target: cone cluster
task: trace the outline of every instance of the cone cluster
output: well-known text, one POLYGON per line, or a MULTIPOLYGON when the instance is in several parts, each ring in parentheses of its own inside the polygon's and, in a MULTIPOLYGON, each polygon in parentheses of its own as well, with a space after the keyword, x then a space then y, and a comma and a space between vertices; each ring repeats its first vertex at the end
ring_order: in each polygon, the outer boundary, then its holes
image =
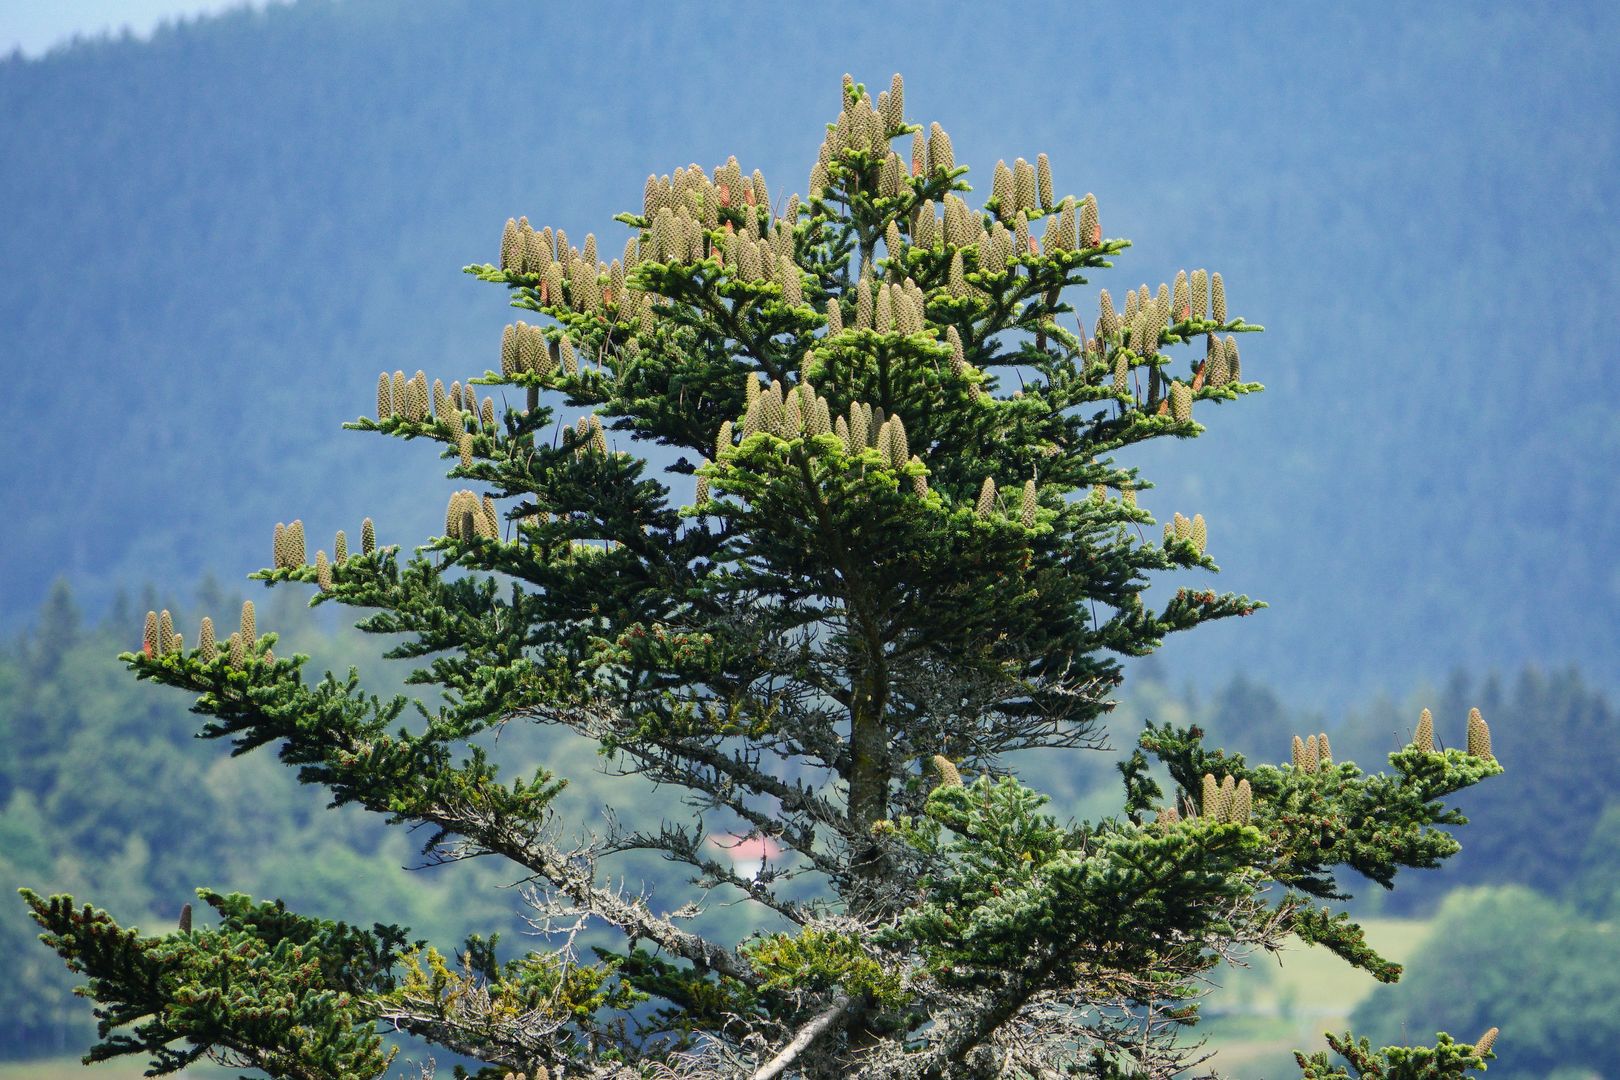
POLYGON ((1296 770, 1307 773, 1313 773, 1330 764, 1332 759, 1330 743, 1326 733, 1312 734, 1304 739, 1297 735, 1293 737, 1292 744, 1293 765, 1296 770))
POLYGON ((1195 514, 1190 520, 1177 511, 1171 521, 1164 524, 1164 538, 1167 543, 1173 540, 1184 541, 1192 543, 1200 555, 1205 554, 1207 543, 1207 526, 1202 514, 1195 514))
POLYGON ((460 401, 453 401, 438 379, 430 390, 424 371, 419 370, 408 379, 402 371, 395 371, 391 377, 385 372, 379 374, 377 389, 377 409, 379 421, 398 416, 414 423, 426 423, 431 413, 436 422, 449 423, 459 418, 460 401))
MULTIPOLYGON (((1488 760, 1495 760, 1492 751, 1490 730, 1479 709, 1473 707, 1468 714, 1466 737, 1467 754, 1488 760)), ((1433 717, 1429 709, 1425 708, 1421 712, 1411 745, 1416 749, 1428 753, 1436 752, 1433 717)))
MULTIPOLYGON (((875 103, 870 95, 856 92, 852 79, 846 75, 842 110, 818 149, 818 163, 825 177, 827 164, 834 158, 856 153, 886 158, 893 152, 889 150, 890 140, 901 133, 904 126, 903 80, 896 73, 889 91, 880 93, 875 103)), ((945 152, 940 167, 950 168, 942 162, 949 159, 949 140, 943 139, 939 148, 945 152)), ((933 139, 924 144, 932 165, 933 139)))
POLYGON ((273 569, 289 569, 303 566, 306 561, 306 548, 303 522, 296 520, 289 525, 278 522, 274 527, 273 544, 273 569))
POLYGON ((479 538, 498 539, 500 532, 499 517, 492 500, 486 495, 481 498, 474 491, 463 489, 454 493, 450 498, 446 513, 445 535, 450 538, 468 541, 479 538))
POLYGON ((1248 779, 1238 780, 1227 774, 1218 782, 1213 774, 1205 774, 1202 787, 1202 817, 1217 822, 1248 824, 1252 813, 1252 789, 1248 779))
POLYGON ((501 356, 501 374, 509 378, 519 374, 532 373, 543 377, 560 367, 560 345, 555 352, 549 345, 541 328, 520 320, 503 328, 501 356))
POLYGON ((588 453, 607 455, 608 447, 604 429, 598 416, 592 414, 578 418, 573 431, 573 446, 576 457, 581 457, 588 453))
POLYGON ((879 283, 874 290, 870 277, 863 277, 856 284, 857 303, 855 330, 873 330, 879 333, 909 335, 923 332, 926 300, 921 288, 909 277, 897 284, 879 283))
POLYGON ((1204 384, 1219 387, 1241 380, 1241 366, 1237 343, 1234 337, 1229 335, 1224 339, 1210 333, 1206 356, 1202 371, 1204 384))
POLYGON ((627 272, 634 267, 640 249, 634 242, 626 248, 624 259, 606 263, 599 260, 595 235, 587 234, 582 248, 571 246, 564 230, 547 227, 536 233, 526 218, 508 219, 503 231, 500 268, 510 274, 531 278, 541 304, 552 309, 599 313, 611 307, 619 320, 636 321, 650 314, 650 297, 626 285, 627 272))
MULTIPOLYGON (((143 652, 149 657, 183 654, 186 650, 183 636, 175 631, 173 617, 167 609, 160 612, 149 611, 145 616, 143 632, 143 652)), ((228 655, 232 666, 240 667, 244 661, 246 653, 256 641, 252 601, 246 601, 242 608, 241 629, 231 634, 228 643, 228 655)), ((198 659, 205 664, 213 663, 220 655, 215 626, 211 618, 203 617, 199 626, 197 653, 198 659)))

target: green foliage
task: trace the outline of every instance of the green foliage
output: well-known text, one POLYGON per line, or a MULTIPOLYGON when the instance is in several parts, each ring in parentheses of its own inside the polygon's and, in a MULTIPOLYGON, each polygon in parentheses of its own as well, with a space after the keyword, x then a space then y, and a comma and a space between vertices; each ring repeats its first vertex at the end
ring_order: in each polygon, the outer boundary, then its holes
MULTIPOLYGON (((1228 312, 1223 278, 1190 304, 1185 281, 1129 292, 1121 319, 1105 295, 1090 333, 1069 298, 1130 245, 1103 235, 1095 196, 1036 199, 1032 167, 997 165, 992 197, 976 210, 944 129, 907 121, 899 76, 881 96, 848 78, 803 197, 777 203, 736 161, 649 178, 620 263, 599 260, 596 240, 509 219, 497 263, 466 267, 541 324, 508 327, 499 362, 469 382, 509 389, 506 405, 450 398, 423 373, 379 376, 377 410, 349 428, 439 446, 452 478, 478 484, 452 497, 442 532, 408 554, 388 545, 307 566, 298 522, 282 529, 263 583, 365 611, 358 629, 392 638, 385 656, 409 661, 419 698, 365 692, 358 671, 305 680, 305 654, 273 655, 281 638, 247 606, 234 648, 185 650, 162 613, 142 649, 119 658, 136 676, 192 694, 203 738, 229 741, 236 757, 266 746, 331 798, 422 830, 429 862, 494 857, 515 868, 547 948, 498 964, 492 939, 469 937, 458 963, 391 928, 357 936, 342 925, 221 900, 222 927, 168 946, 60 901, 31 900, 55 947, 105 1008, 98 1054, 236 1054, 275 1073, 377 1075, 388 1060, 368 1025, 382 1022, 503 1070, 616 1077, 622 1070, 943 1078, 1085 1070, 1104 1075, 1169 1075, 1185 1065, 1206 974, 1225 957, 1296 933, 1390 979, 1348 916, 1306 908, 1304 897, 1344 900, 1334 875, 1351 870, 1388 888, 1401 868, 1434 866, 1457 850, 1445 797, 1500 772, 1478 718, 1466 753, 1415 745, 1389 756, 1390 774, 1365 774, 1313 735, 1282 768, 1207 749, 1198 729, 1149 724, 1140 744, 1169 771, 1177 799, 1166 807, 1142 757, 1126 763, 1126 818, 1061 826, 1006 768, 1008 754, 1088 746, 1122 678, 1121 657, 1149 655, 1171 634, 1259 609, 1248 597, 1183 587, 1150 606, 1145 593, 1165 573, 1218 569, 1203 550, 1204 521, 1179 517, 1159 543, 1137 494, 1151 485, 1114 455, 1156 439, 1198 437, 1200 416, 1262 389, 1236 376, 1235 335, 1261 329, 1228 312), (620 823, 564 848, 557 808, 566 784, 543 766, 506 780, 486 744, 517 720, 576 732, 619 767, 685 792, 694 822, 620 823), (699 923, 703 905, 623 889, 603 860, 642 850, 687 867, 698 898, 716 889, 791 927, 741 943, 699 923), (626 949, 579 965, 574 938, 585 932, 618 934, 626 949), (714 855, 718 828, 761 852, 756 873, 714 855), (687 454, 660 479, 638 450, 651 440, 687 454), (694 471, 701 485, 686 507, 673 486, 694 471), (808 897, 782 887, 799 875, 816 882, 808 897)), ((1386 1051, 1391 1068, 1449 1059, 1446 1041, 1431 1051, 1386 1051)))
MULTIPOLYGON (((1481 1031, 1498 1024, 1502 1030, 1502 1061, 1492 1065, 1491 1076, 1519 1080, 1546 1077, 1561 1069, 1588 1070, 1606 1076, 1614 1070, 1617 1032, 1613 1004, 1620 996, 1620 928, 1610 921, 1594 922, 1568 905, 1517 885, 1458 890, 1442 904, 1436 917, 1441 927, 1413 959, 1412 973, 1400 986, 1381 988, 1356 1009, 1352 1022, 1376 1038, 1397 1040, 1407 1031, 1444 1026, 1452 1030, 1481 1031)), ((1612 851, 1603 862, 1612 866, 1612 851)))
POLYGON ((761 990, 819 993, 836 987, 857 998, 870 998, 878 1008, 886 1010, 902 1007, 906 999, 899 974, 873 955, 867 943, 854 933, 810 927, 795 935, 772 934, 745 945, 744 950, 755 970, 762 976, 761 990))
POLYGON ((106 913, 87 906, 77 910, 70 896, 41 897, 25 889, 22 894, 45 933, 42 940, 88 981, 84 992, 98 1001, 98 1042, 85 1059, 96 1062, 129 1053, 148 1054, 156 1074, 171 1073, 211 1053, 281 1077, 315 1078, 350 1075, 377 1075, 393 1057, 384 1051, 368 995, 392 988, 391 970, 405 938, 399 928, 379 926, 371 934, 337 923, 292 916, 281 903, 255 905, 245 896, 198 892, 220 914, 220 927, 153 938, 118 926, 106 913))
POLYGON ((1303 1080, 1333 1080, 1355 1078, 1370 1080, 1444 1080, 1464 1077, 1470 1070, 1483 1068, 1492 1055, 1477 1053, 1472 1045, 1457 1043, 1442 1031, 1435 1047, 1385 1047, 1375 1051, 1367 1039, 1358 1039, 1347 1033, 1340 1036, 1329 1035, 1327 1039, 1334 1052, 1345 1060, 1346 1065, 1333 1065, 1326 1051, 1309 1056, 1296 1054, 1303 1080))

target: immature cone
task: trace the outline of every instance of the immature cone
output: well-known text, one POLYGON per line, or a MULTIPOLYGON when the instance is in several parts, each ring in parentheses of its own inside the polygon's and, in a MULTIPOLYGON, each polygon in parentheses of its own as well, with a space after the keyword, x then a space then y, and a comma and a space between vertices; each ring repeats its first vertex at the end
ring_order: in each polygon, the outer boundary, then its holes
POLYGON ((361 534, 362 553, 368 555, 374 552, 376 546, 374 525, 370 517, 363 519, 361 534))
POLYGON ((1113 380, 1113 389, 1115 393, 1128 393, 1130 389, 1129 378, 1129 364, 1122 352, 1116 359, 1113 380))
POLYGON ((1215 322, 1224 324, 1227 320, 1226 300, 1223 281, 1220 273, 1217 272, 1211 275, 1212 303, 1212 316, 1215 322))
POLYGON ((1292 755, 1294 768, 1299 771, 1305 771, 1306 752, 1304 740, 1296 734, 1292 740, 1292 755))
POLYGON ((704 504, 709 501, 709 478, 701 475, 697 478, 694 499, 694 505, 700 507, 704 504))
POLYGON ((1025 481, 1022 493, 1020 520, 1024 528, 1033 528, 1036 523, 1037 515, 1037 489, 1036 482, 1032 478, 1025 481))
POLYGON ((1221 816, 1221 797, 1220 786, 1213 774, 1207 773, 1203 776, 1202 789, 1202 816, 1218 821, 1221 816))
POLYGON ((885 133, 892 131, 902 126, 904 122, 904 84, 900 74, 895 73, 892 77, 887 97, 887 109, 882 116, 885 126, 885 133))
POLYGON ((539 327, 520 324, 515 336, 516 342, 515 370, 542 373, 547 353, 544 336, 539 327))
POLYGON ((501 370, 503 376, 510 377, 521 369, 518 326, 509 323, 503 329, 501 347, 501 370))
POLYGON ((348 557, 348 552, 346 534, 343 530, 338 530, 335 535, 334 544, 334 562, 340 565, 346 562, 348 557))
POLYGON ((1192 402, 1193 395, 1191 387, 1177 380, 1172 382, 1170 400, 1172 416, 1177 422, 1187 422, 1191 420, 1192 402))
POLYGON ((870 421, 866 411, 859 402, 852 402, 850 407, 849 420, 849 441, 851 449, 858 452, 869 444, 870 421))
POLYGON ((948 136, 942 127, 936 122, 931 124, 927 147, 930 172, 943 170, 948 171, 954 168, 954 157, 952 145, 948 136))
POLYGON ((1015 207, 1014 184, 1013 174, 1004 161, 998 161, 993 169, 991 198, 997 203, 997 215, 1004 221, 1009 219, 1015 207))
POLYGON ((468 500, 472 493, 464 488, 453 492, 447 503, 445 521, 445 536, 460 539, 471 539, 471 535, 463 533, 462 526, 463 518, 469 509, 468 500))
MULTIPOLYGON (((928 485, 925 473, 916 471, 912 476, 913 493, 920 498, 925 496, 928 492, 928 485)), ((914 454, 909 460, 909 464, 921 466, 921 459, 914 454)))
POLYGON ((302 567, 306 560, 306 550, 304 528, 301 519, 296 519, 286 528, 285 543, 289 566, 302 567))
POLYGON ((1469 713, 1467 731, 1467 751, 1469 755, 1487 760, 1493 760, 1490 731, 1478 708, 1472 708, 1469 713))
POLYGON ((1229 821, 1244 825, 1249 824, 1252 811, 1252 789, 1249 780, 1245 778, 1237 783, 1229 815, 1229 821))
POLYGON ((904 424, 898 414, 888 419, 887 424, 891 432, 891 457, 893 465, 898 470, 911 458, 908 437, 904 424))
POLYGON ((940 786, 961 787, 963 782, 959 770, 948 758, 940 754, 934 754, 929 761, 940 780, 940 786))
POLYGON ((389 410, 392 415, 403 415, 406 409, 407 383, 403 371, 396 370, 393 374, 390 381, 390 405, 389 410))
POLYGON ((392 386, 390 376, 385 372, 379 375, 376 393, 377 417, 379 421, 385 420, 392 412, 392 386))
POLYGON ((1079 247, 1077 226, 1073 197, 1065 197, 1061 205, 1055 236, 1054 248, 1058 250, 1071 251, 1079 247))
POLYGON ((1223 778, 1220 788, 1220 821, 1227 822, 1234 820, 1233 811, 1235 807, 1236 787, 1236 782, 1234 777, 1229 774, 1223 778))
POLYGON ((1179 812, 1176 807, 1160 807, 1156 813, 1156 822, 1163 825, 1172 825, 1177 823, 1181 820, 1179 812))
POLYGON ((290 565, 287 559, 286 550, 286 528, 284 523, 279 522, 274 526, 273 539, 273 557, 272 568, 279 569, 290 565))
POLYGON ((1118 333, 1120 328, 1120 321, 1113 304, 1112 298, 1107 289, 1102 289, 1099 294, 1101 334, 1110 337, 1118 333))
POLYGON ((1331 764, 1332 756, 1328 735, 1324 732, 1318 734, 1317 738, 1318 742, 1318 747, 1319 763, 1324 767, 1331 764))
POLYGON ((175 637, 172 616, 168 610, 164 609, 159 613, 157 643, 157 649, 160 654, 166 654, 175 651, 175 637))
POLYGON ((500 269, 517 269, 522 249, 518 226, 515 219, 508 218, 504 226, 500 249, 500 269))
POLYGON ((199 631, 198 646, 201 660, 205 663, 212 663, 216 658, 218 654, 214 628, 211 618, 203 617, 199 631))
POLYGON ((778 258, 778 281, 782 285, 784 303, 796 307, 803 304, 803 282, 799 269, 790 256, 783 254, 778 258))
POLYGON ((879 285, 876 297, 875 310, 872 328, 881 333, 889 333, 895 331, 894 302, 893 290, 886 282, 879 285))
POLYGON ((252 600, 248 600, 243 603, 240 620, 240 633, 243 646, 248 649, 252 649, 256 643, 256 631, 254 606, 252 600))
POLYGON ((245 658, 245 649, 240 632, 231 632, 228 641, 228 653, 230 667, 239 668, 243 665, 245 658))
POLYGON ((1474 1045, 1475 1055, 1482 1058, 1491 1053, 1495 1041, 1499 1033, 1499 1027, 1492 1026, 1477 1039, 1474 1045))
POLYGON ((1229 368, 1230 380, 1236 382, 1241 380, 1241 362, 1235 337, 1229 336, 1225 340, 1224 352, 1229 368))
POLYGON ((985 477, 976 502, 976 515, 981 518, 987 517, 994 508, 997 490, 993 478, 985 477))
POLYGON ((1101 235, 1096 198, 1088 193, 1082 200, 1080 218, 1080 243, 1083 248, 1100 247, 1101 235))
POLYGON ((843 332, 843 322, 841 308, 835 299, 829 298, 826 303, 825 316, 826 314, 828 336, 833 336, 843 332))
POLYGON ((832 429, 830 412, 826 398, 816 397, 815 402, 813 420, 809 433, 814 436, 829 434, 832 429))
POLYGON ((899 194, 901 183, 901 178, 905 171, 898 154, 891 150, 885 158, 880 168, 879 191, 884 197, 893 198, 899 194))
MULTIPOLYGON (((488 537, 498 539, 500 534, 500 516, 490 496, 485 494, 480 501, 482 532, 488 537)), ((595 429, 600 433, 599 423, 595 429)))
POLYGON ((405 414, 407 419, 413 422, 420 422, 426 418, 428 406, 424 391, 418 382, 411 380, 406 383, 405 414))
POLYGON ((1205 520, 1201 514, 1195 514, 1191 524, 1191 539, 1200 555, 1205 554, 1207 543, 1207 526, 1205 520))
POLYGON ((470 467, 473 461, 473 436, 469 433, 463 432, 458 440, 459 460, 460 466, 465 469, 470 467))
POLYGON ((1305 771, 1310 772, 1316 772, 1320 764, 1320 751, 1318 737, 1313 734, 1306 739, 1304 755, 1305 771))
POLYGON ((160 654, 159 618, 157 612, 149 610, 146 614, 143 631, 143 651, 149 658, 160 654))
POLYGON ((1206 270, 1198 269, 1192 272, 1190 279, 1191 305, 1191 315, 1194 320, 1202 321, 1206 318, 1208 307, 1208 276, 1206 270))
POLYGON ((1036 172, 1039 205, 1043 209, 1049 210, 1053 208, 1055 196, 1053 190, 1052 176, 1048 157, 1044 152, 1037 155, 1036 172))
POLYGON ((325 592, 332 590, 333 582, 331 568, 324 550, 318 550, 315 562, 317 584, 321 591, 325 592))
POLYGON ((1432 754, 1435 750, 1433 737, 1434 733, 1432 714, 1428 708, 1422 710, 1413 740, 1413 746, 1418 750, 1432 754))
POLYGON ((491 397, 485 397, 482 403, 480 413, 480 418, 483 425, 487 427, 493 427, 495 423, 494 403, 491 397))
POLYGON ((968 287, 965 281, 963 259, 960 251, 954 251, 948 269, 947 283, 950 296, 957 298, 967 297, 968 293, 968 287))
POLYGON ((1035 169, 1024 158, 1018 158, 1015 162, 1013 172, 1014 198, 1018 210, 1032 210, 1037 204, 1037 191, 1038 185, 1035 169))
POLYGON ((1219 387, 1231 382, 1231 374, 1223 343, 1213 335, 1210 335, 1211 342, 1204 366, 1205 381, 1207 385, 1219 387))

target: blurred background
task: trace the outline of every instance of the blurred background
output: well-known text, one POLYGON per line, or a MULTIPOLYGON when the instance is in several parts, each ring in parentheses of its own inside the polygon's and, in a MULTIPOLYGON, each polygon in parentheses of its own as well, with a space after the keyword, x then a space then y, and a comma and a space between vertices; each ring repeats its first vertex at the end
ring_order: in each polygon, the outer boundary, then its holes
MULTIPOLYGON (((1610 4, 1122 4, 509 5, 330 0, 245 5, 169 0, 0 1, 0 423, 13 448, 6 543, 0 545, 0 886, 74 892, 132 923, 169 924, 195 885, 280 897, 307 912, 404 924, 448 947, 470 930, 523 930, 498 868, 410 871, 419 840, 336 811, 265 754, 238 759, 195 739, 183 696, 134 685, 113 658, 138 642, 143 611, 168 606, 186 634, 253 594, 268 625, 317 669, 357 664, 383 688, 401 677, 358 635, 242 578, 269 560, 271 525, 299 516, 314 538, 375 518, 381 542, 412 544, 438 531, 449 484, 430 450, 339 430, 371 406, 379 369, 462 379, 496 365, 505 291, 461 275, 462 265, 496 260, 502 222, 517 214, 621 247, 613 212, 639 208, 644 176, 736 156, 781 195, 803 188, 844 72, 879 88, 900 70, 912 120, 942 122, 980 187, 997 159, 1048 153, 1059 190, 1098 195, 1104 232, 1135 243, 1075 304, 1090 321, 1096 286, 1119 290, 1200 266, 1223 273, 1232 312, 1268 329, 1244 340, 1244 373, 1268 392, 1200 415, 1204 437, 1131 455, 1158 488, 1142 500, 1156 515, 1204 513, 1221 586, 1271 603, 1253 618, 1199 629, 1133 666, 1111 732, 1127 748, 1143 719, 1195 721, 1251 758, 1283 760, 1292 733, 1329 730, 1338 754, 1376 768, 1430 706, 1442 736, 1460 742, 1468 707, 1484 709, 1509 774, 1466 797, 1465 851, 1443 871, 1415 873, 1385 898, 1350 882, 1373 939, 1410 967, 1401 985, 1380 990, 1332 958, 1296 951, 1226 974, 1206 1007, 1217 1069, 1243 1078, 1298 1076, 1287 1052, 1349 1022, 1384 1042, 1503 1028, 1492 1077, 1571 1079, 1620 1076, 1620 790, 1614 782, 1620 678, 1620 400, 1609 320, 1620 288, 1620 8, 1610 4)), ((93 1031, 89 1009, 15 902, 0 898, 0 1078, 138 1074, 122 1064, 76 1067, 93 1031)), ((569 779, 574 812, 679 813, 670 796, 600 772, 592 748, 515 730, 500 751, 515 765, 544 762, 569 779)), ((1115 753, 1027 763, 1061 814, 1103 816, 1119 807, 1115 753)), ((682 875, 656 863, 635 872, 673 895, 682 875)))

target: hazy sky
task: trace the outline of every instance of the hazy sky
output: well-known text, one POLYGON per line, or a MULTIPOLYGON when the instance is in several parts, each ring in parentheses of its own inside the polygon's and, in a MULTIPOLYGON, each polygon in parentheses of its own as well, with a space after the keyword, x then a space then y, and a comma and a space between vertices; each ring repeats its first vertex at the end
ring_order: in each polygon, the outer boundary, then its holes
MULTIPOLYGON (((250 5, 247 0, 0 0, 0 57, 20 48, 26 56, 36 57, 77 34, 92 36, 107 32, 115 33, 127 27, 138 35, 146 35, 162 21, 250 5)), ((257 0, 250 6, 262 6, 263 0, 257 0)))

